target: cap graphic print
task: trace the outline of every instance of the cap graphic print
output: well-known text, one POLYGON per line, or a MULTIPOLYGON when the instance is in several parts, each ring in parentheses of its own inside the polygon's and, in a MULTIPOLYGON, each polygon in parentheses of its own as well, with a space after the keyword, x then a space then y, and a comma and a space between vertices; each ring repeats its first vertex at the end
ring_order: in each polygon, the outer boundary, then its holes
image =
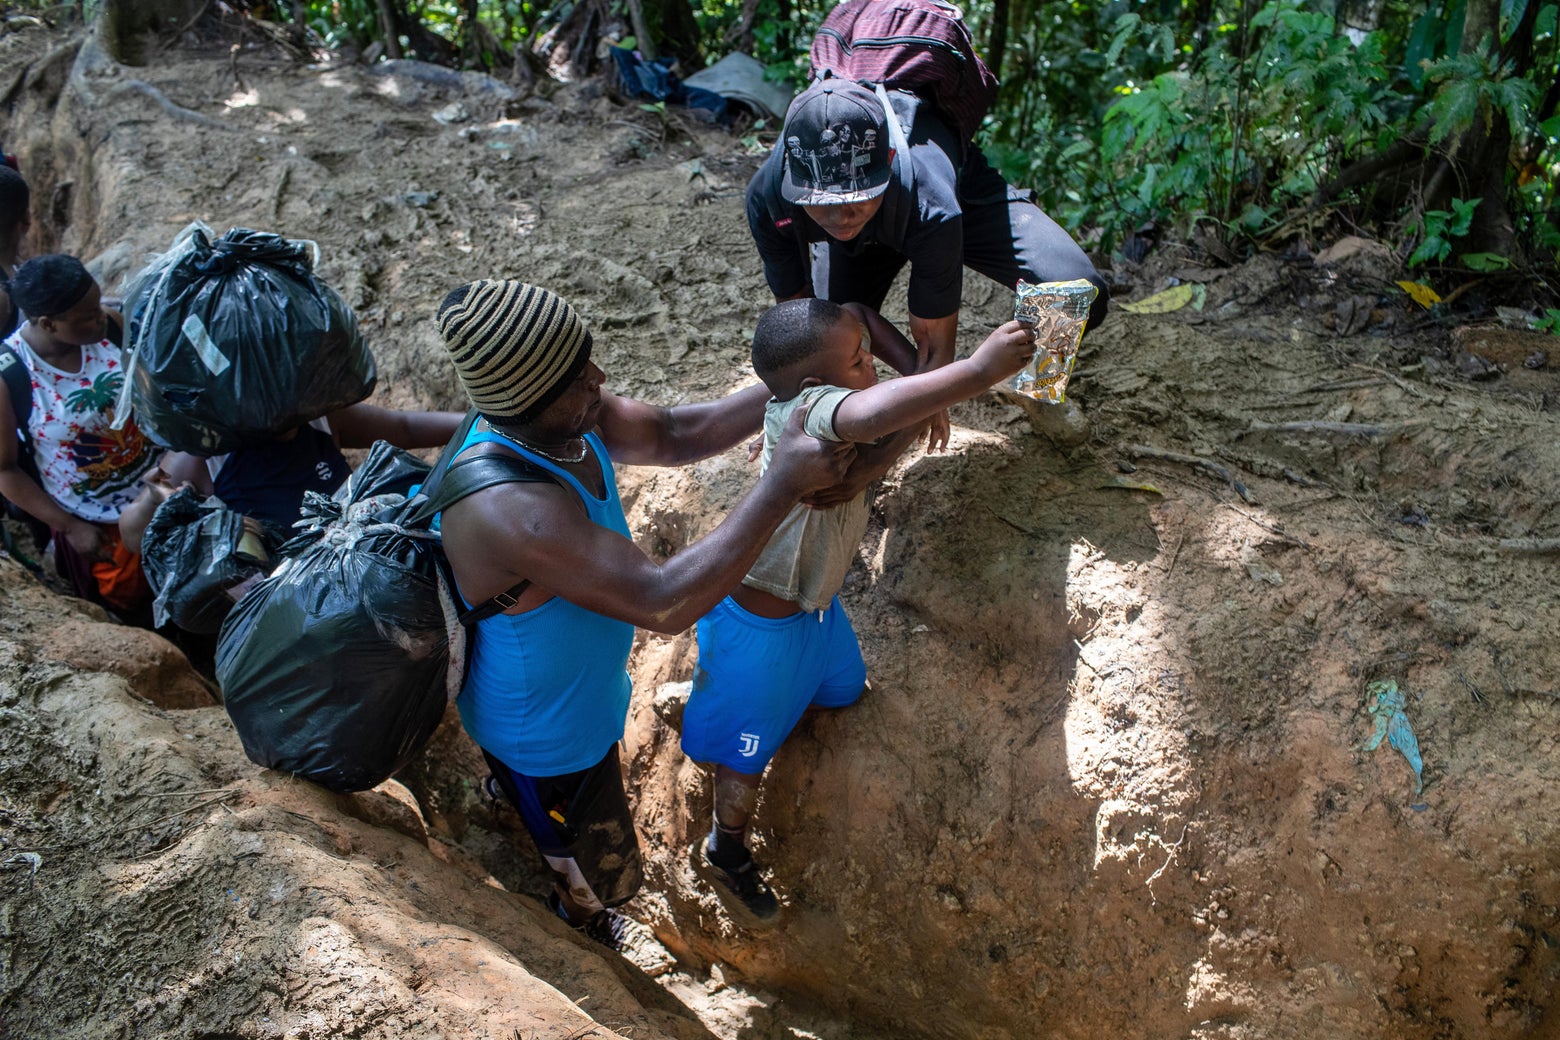
POLYGON ((838 205, 869 200, 883 193, 892 175, 892 156, 883 107, 876 94, 860 84, 830 78, 815 82, 793 102, 787 116, 779 147, 783 149, 782 198, 800 205, 838 205))

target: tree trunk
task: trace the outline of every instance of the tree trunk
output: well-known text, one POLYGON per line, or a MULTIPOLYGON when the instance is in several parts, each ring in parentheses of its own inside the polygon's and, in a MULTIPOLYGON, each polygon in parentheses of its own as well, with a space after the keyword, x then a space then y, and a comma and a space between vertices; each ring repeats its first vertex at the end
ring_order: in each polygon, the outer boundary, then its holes
POLYGON ((377 5, 379 20, 387 55, 392 59, 400 59, 405 56, 400 44, 400 26, 394 6, 394 0, 378 0, 377 5))
POLYGON ((306 52, 308 43, 307 15, 302 0, 289 0, 289 4, 292 20, 288 27, 288 32, 298 49, 306 52))
POLYGON ((636 39, 639 51, 645 59, 652 60, 658 55, 645 18, 642 0, 627 0, 631 23, 636 39))
POLYGON ((479 0, 461 0, 463 5, 459 55, 465 66, 494 73, 510 66, 513 58, 500 40, 479 18, 479 0))
POLYGON ((1337 10, 1337 25, 1358 42, 1358 38, 1379 28, 1381 16, 1385 6, 1383 0, 1340 0, 1337 10))
POLYGON ((570 62, 571 75, 576 80, 582 79, 588 72, 595 53, 595 38, 600 19, 598 6, 594 3, 584 4, 586 12, 580 34, 575 43, 570 62))
POLYGON ((1191 16, 1190 34, 1192 42, 1191 60, 1194 64, 1201 55, 1212 38, 1216 27, 1213 17, 1213 0, 1195 0, 1191 16))
POLYGON ((480 69, 485 68, 480 35, 479 0, 460 0, 459 38, 461 59, 463 64, 480 69))
MULTIPOLYGON (((1482 112, 1477 115, 1473 126, 1461 135, 1449 156, 1456 176, 1442 179, 1433 196, 1427 191, 1426 208, 1448 209, 1452 197, 1480 199, 1468 235, 1454 246, 1458 254, 1487 252, 1513 256, 1518 248, 1513 223, 1507 204, 1507 169, 1512 133, 1506 116, 1498 112, 1488 120, 1482 112)), ((1469 0, 1459 52, 1464 55, 1483 53, 1495 58, 1503 53, 1498 33, 1502 0, 1469 0)), ((1513 75, 1524 75, 1529 61, 1514 63, 1513 75)), ((1531 45, 1522 56, 1530 59, 1531 45)))
POLYGON ((543 39, 546 43, 543 64, 544 68, 556 68, 561 64, 567 64, 567 79, 578 80, 588 75, 594 59, 598 27, 613 16, 604 0, 579 0, 568 13, 543 39))
POLYGON ((744 0, 740 17, 737 23, 728 30, 724 37, 724 42, 735 50, 751 55, 754 44, 754 29, 760 0, 744 0))
POLYGON ((776 41, 778 53, 789 53, 793 45, 790 27, 793 19, 793 11, 791 0, 778 0, 777 20, 779 27, 776 37, 776 41))
POLYGON ((478 31, 480 27, 479 6, 479 0, 461 0, 461 24, 464 49, 474 57, 480 57, 476 52, 479 45, 479 35, 478 31))
POLYGON ((658 50, 676 55, 682 64, 681 75, 685 76, 701 67, 699 28, 689 0, 651 0, 646 6, 646 16, 653 32, 658 50))
POLYGON ((99 14, 101 39, 110 56, 116 61, 128 65, 145 65, 147 38, 155 28, 173 23, 184 24, 197 12, 197 8, 204 8, 206 0, 104 0, 99 14))
POLYGON ((1002 74, 1002 64, 1007 42, 1009 15, 1010 17, 1010 0, 993 0, 990 25, 988 29, 986 63, 993 73, 1000 81, 1002 74))

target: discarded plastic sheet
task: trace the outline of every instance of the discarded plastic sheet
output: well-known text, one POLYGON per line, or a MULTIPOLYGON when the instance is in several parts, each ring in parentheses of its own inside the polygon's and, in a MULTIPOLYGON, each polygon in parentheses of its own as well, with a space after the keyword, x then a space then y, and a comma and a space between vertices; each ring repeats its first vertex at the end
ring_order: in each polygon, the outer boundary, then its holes
POLYGON ((1375 750, 1385 738, 1407 761, 1414 771, 1416 779, 1415 796, 1423 792, 1422 760, 1417 740, 1404 710, 1405 698, 1394 679, 1372 681, 1366 689, 1366 707, 1375 720, 1375 732, 1361 750, 1369 752, 1375 750))
POLYGON ((783 118, 792 99, 792 92, 785 87, 766 80, 766 65, 746 54, 733 51, 714 64, 687 77, 683 82, 685 87, 703 89, 746 105, 762 118, 779 120, 783 118))

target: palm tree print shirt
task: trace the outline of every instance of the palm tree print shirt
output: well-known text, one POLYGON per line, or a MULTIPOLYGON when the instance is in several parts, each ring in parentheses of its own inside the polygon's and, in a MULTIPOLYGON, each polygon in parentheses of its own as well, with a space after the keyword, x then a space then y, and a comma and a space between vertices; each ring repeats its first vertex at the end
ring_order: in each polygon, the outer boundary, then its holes
POLYGON ((140 479, 155 463, 159 452, 130 419, 119 431, 110 426, 124 376, 119 349, 107 340, 82 347, 82 366, 78 372, 65 372, 42 361, 28 347, 19 330, 6 341, 31 372, 33 403, 27 434, 44 490, 66 511, 89 522, 114 523, 140 491, 140 479))

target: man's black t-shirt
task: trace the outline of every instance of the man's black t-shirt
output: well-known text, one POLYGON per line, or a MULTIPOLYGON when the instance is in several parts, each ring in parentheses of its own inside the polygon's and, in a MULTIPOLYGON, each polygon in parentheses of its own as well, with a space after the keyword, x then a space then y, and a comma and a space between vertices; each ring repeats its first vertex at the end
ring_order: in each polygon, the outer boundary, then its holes
POLYGON ((746 201, 749 224, 763 263, 767 283, 777 299, 793 296, 812 282, 808 243, 830 242, 832 264, 843 264, 873 246, 885 247, 905 257, 910 263, 908 303, 910 313, 923 320, 945 317, 959 310, 962 292, 964 231, 959 195, 959 170, 952 156, 960 155, 961 148, 936 113, 912 99, 897 95, 895 106, 908 137, 908 157, 895 157, 894 176, 885 192, 883 204, 857 237, 848 242, 833 241, 799 206, 785 201, 780 195, 783 143, 775 148, 748 185, 746 201))

